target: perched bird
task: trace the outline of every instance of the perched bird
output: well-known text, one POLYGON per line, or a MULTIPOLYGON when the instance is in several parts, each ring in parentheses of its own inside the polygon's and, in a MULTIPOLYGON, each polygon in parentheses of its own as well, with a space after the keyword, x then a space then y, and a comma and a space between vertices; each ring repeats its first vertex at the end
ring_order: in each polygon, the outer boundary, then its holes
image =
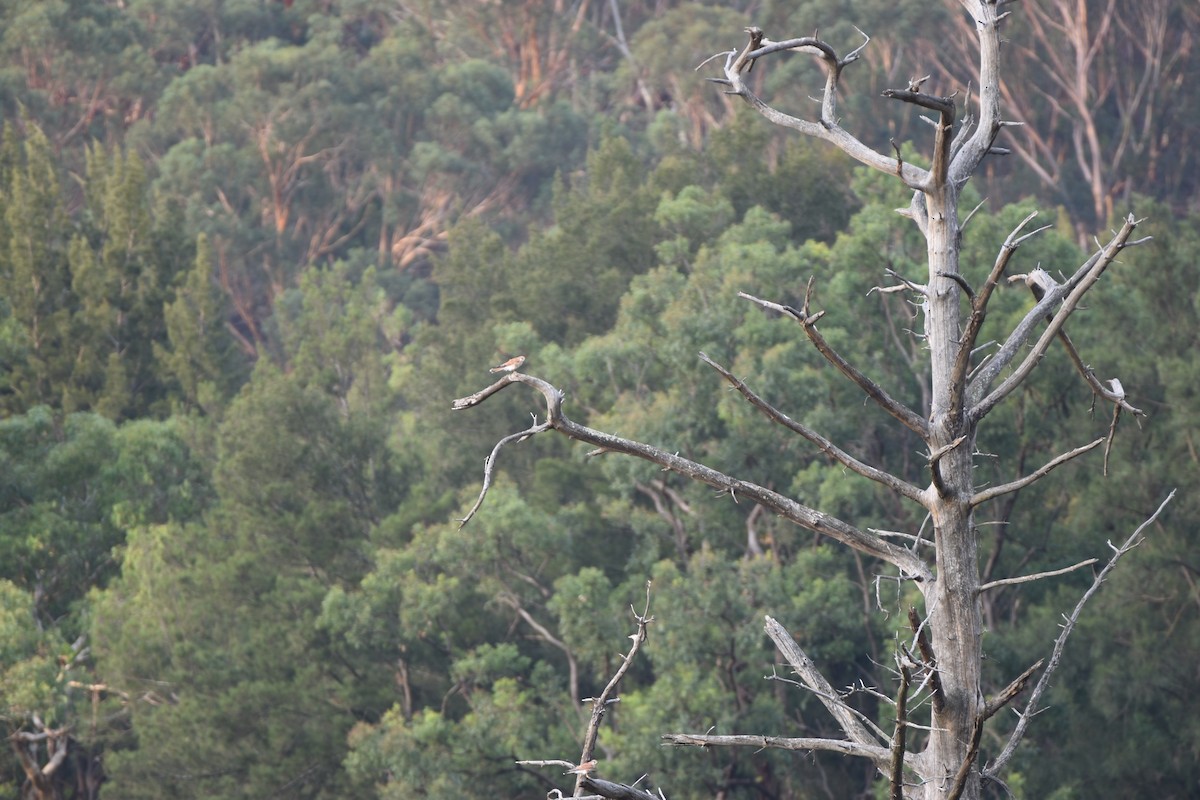
POLYGON ((489 370, 491 373, 508 372, 512 372, 522 366, 526 360, 526 356, 520 355, 509 359, 501 364, 494 367, 489 370))
POLYGON ((597 759, 595 759, 582 763, 563 774, 581 774, 585 775, 595 770, 597 763, 597 759))

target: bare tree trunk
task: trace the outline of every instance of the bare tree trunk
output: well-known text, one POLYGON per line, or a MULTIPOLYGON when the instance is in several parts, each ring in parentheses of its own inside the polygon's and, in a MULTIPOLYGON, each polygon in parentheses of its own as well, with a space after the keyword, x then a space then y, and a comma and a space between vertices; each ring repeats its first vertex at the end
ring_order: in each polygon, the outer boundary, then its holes
MULTIPOLYGON (((983 723, 1017 695, 1038 667, 1030 668, 988 701, 983 694, 981 590, 1058 574, 1083 566, 981 584, 978 545, 972 517, 976 506, 1030 485, 1056 467, 1105 443, 1103 438, 1061 454, 1028 475, 980 491, 974 487, 976 429, 990 412, 1024 382, 1053 342, 1060 339, 1093 394, 1114 406, 1114 425, 1121 409, 1138 415, 1116 378, 1104 387, 1072 346, 1062 327, 1086 293, 1130 240, 1138 221, 1131 219, 1061 285, 1040 269, 1008 280, 1024 280, 1037 302, 1003 342, 981 358, 974 350, 990 301, 1016 248, 1045 228, 1022 234, 1032 214, 1008 235, 982 285, 972 286, 960 268, 962 230, 971 217, 960 218, 958 204, 962 188, 988 155, 1005 124, 1000 117, 1000 29, 1006 0, 959 0, 975 28, 979 49, 976 103, 960 121, 955 98, 922 92, 923 78, 883 94, 931 115, 935 128, 928 170, 903 161, 898 148, 890 155, 874 151, 841 127, 836 103, 842 70, 859 59, 866 42, 843 57, 828 43, 811 36, 772 42, 758 27, 746 28, 750 41, 741 49, 718 54, 725 62, 720 85, 774 123, 829 142, 862 163, 898 178, 914 193, 905 211, 927 240, 928 277, 924 285, 896 276, 900 284, 884 290, 909 292, 921 299, 930 358, 928 414, 911 410, 838 354, 816 328, 823 313, 810 309, 812 285, 801 309, 741 294, 743 298, 794 320, 822 355, 899 423, 921 437, 928 449, 929 484, 922 488, 854 457, 816 431, 778 411, 731 372, 702 353, 700 357, 773 422, 806 439, 849 470, 879 483, 902 500, 921 505, 933 521, 933 564, 917 546, 898 547, 874 531, 808 507, 765 486, 745 481, 662 449, 588 428, 564 416, 562 391, 543 380, 514 370, 476 394, 454 401, 455 410, 473 407, 510 385, 520 382, 542 393, 546 403, 546 419, 499 441, 486 461, 483 490, 463 525, 478 511, 491 484, 499 451, 506 445, 552 429, 606 452, 626 453, 721 490, 890 565, 897 579, 914 582, 924 597, 924 610, 910 610, 913 641, 897 653, 902 679, 896 702, 896 727, 890 735, 843 700, 784 627, 768 616, 765 629, 804 686, 811 690, 842 728, 845 739, 797 739, 751 735, 668 734, 668 743, 710 746, 743 746, 830 751, 868 759, 891 784, 891 797, 936 800, 979 800, 983 777, 995 780, 1020 738, 1040 691, 1036 691, 1004 753, 984 771, 978 764, 983 723), (818 121, 809 121, 781 112, 757 97, 742 78, 753 62, 786 50, 814 54, 825 67, 825 84, 818 121), (928 736, 920 753, 907 749, 909 684, 917 681, 930 692, 928 736)), ((1065 632, 1038 687, 1056 664, 1065 632)), ((1128 543, 1115 554, 1102 576, 1132 544, 1128 543)))

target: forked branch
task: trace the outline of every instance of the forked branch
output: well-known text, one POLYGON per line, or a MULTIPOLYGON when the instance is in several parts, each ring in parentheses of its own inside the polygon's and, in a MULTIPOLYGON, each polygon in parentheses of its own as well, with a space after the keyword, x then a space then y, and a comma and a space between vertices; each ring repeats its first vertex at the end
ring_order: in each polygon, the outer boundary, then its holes
MULTIPOLYGON (((774 618, 766 616, 764 630, 804 685, 809 688, 837 721, 851 741, 863 746, 876 747, 880 741, 889 741, 878 728, 868 729, 855 710, 846 704, 800 647, 791 634, 774 618)), ((876 763, 885 770, 890 763, 891 749, 880 747, 882 760, 876 763)))
POLYGON ((1048 229, 1049 225, 1040 227, 1028 233, 1021 233, 1025 226, 1035 218, 1037 212, 1031 212, 1009 233, 1001 247, 991 271, 980 289, 971 299, 972 311, 967 323, 956 355, 951 378, 951 386, 954 394, 951 401, 951 407, 958 407, 964 390, 971 364, 971 357, 987 314, 988 305, 999 282, 1017 249, 1027 240, 1048 229))
POLYGON ((979 372, 968 388, 969 414, 972 422, 976 423, 1026 379, 1040 360, 1082 298, 1124 248, 1142 243, 1147 240, 1128 241, 1139 223, 1131 214, 1112 239, 1077 270, 1065 283, 1054 286, 1022 320, 989 362, 979 372), (1036 326, 1049 313, 1054 313, 1048 326, 1025 357, 1000 385, 985 395, 992 383, 1015 358, 1020 350, 1032 336, 1036 326))
POLYGON ((831 143, 856 160, 883 172, 897 175, 909 188, 918 189, 928 184, 929 172, 894 157, 886 156, 874 150, 840 126, 836 101, 842 69, 857 60, 870 38, 863 34, 865 42, 842 58, 831 45, 815 37, 801 37, 778 42, 769 41, 758 28, 747 28, 751 45, 759 45, 754 49, 745 48, 741 51, 728 51, 722 79, 712 79, 727 88, 727 93, 741 97, 759 113, 773 123, 831 143), (747 86, 743 76, 757 59, 784 51, 799 51, 815 55, 821 60, 826 76, 819 121, 815 122, 792 116, 774 108, 755 95, 747 86))

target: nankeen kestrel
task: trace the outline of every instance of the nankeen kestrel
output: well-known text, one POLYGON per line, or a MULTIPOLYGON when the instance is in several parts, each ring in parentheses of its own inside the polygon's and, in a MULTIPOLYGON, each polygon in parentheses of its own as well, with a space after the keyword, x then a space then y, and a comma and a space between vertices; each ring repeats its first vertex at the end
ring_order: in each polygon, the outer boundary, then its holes
POLYGON ((493 373, 504 372, 512 372, 521 367, 526 360, 526 356, 520 355, 509 359, 501 364, 488 370, 493 373))
POLYGON ((583 774, 585 775, 595 770, 597 764, 597 760, 593 759, 583 763, 582 763, 563 774, 583 774))

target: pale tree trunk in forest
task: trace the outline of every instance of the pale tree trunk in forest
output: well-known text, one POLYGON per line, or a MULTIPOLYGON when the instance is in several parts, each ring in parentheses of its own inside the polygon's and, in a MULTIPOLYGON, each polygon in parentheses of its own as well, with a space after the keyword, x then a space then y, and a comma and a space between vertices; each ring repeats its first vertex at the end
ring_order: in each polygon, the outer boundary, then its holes
MULTIPOLYGON (((886 288, 914 294, 923 310, 929 363, 930 409, 918 411, 908 407, 837 354, 816 327, 823 313, 810 310, 811 289, 801 309, 743 294, 745 299, 795 321, 819 352, 886 412, 922 439, 927 449, 929 484, 923 488, 856 458, 805 425, 783 414, 720 364, 700 356, 771 421, 803 437, 847 469, 875 481, 928 513, 933 529, 932 562, 917 535, 907 549, 867 528, 833 517, 758 484, 736 478, 663 449, 590 429, 564 416, 562 391, 541 379, 515 370, 480 392, 455 401, 454 409, 469 409, 516 382, 532 387, 546 398, 546 419, 499 441, 486 461, 483 490, 463 525, 479 510, 491 483, 501 447, 551 429, 607 452, 626 453, 758 504, 784 518, 891 565, 898 580, 912 581, 923 595, 925 610, 909 612, 913 640, 896 654, 900 679, 895 729, 888 734, 847 704, 782 626, 768 616, 765 629, 804 686, 813 692, 842 728, 845 739, 787 739, 758 732, 742 736, 667 734, 667 743, 831 751, 870 759, 890 784, 892 798, 980 798, 984 778, 1001 784, 1001 772, 1022 735, 1083 602, 1069 620, 1005 750, 985 768, 979 764, 979 744, 985 721, 1017 696, 1041 666, 1035 665, 989 699, 981 681, 982 592, 996 585, 1057 575, 1070 569, 982 584, 973 512, 979 505, 1030 485, 1058 466, 1104 444, 1103 438, 1062 454, 1024 477, 979 491, 974 484, 975 433, 990 411, 1022 384, 1053 342, 1060 340, 1094 395, 1119 410, 1138 415, 1116 378, 1104 386, 1077 354, 1062 327, 1084 295, 1130 240, 1137 223, 1132 218, 1060 285, 1040 270, 1007 280, 1024 279, 1037 302, 1000 345, 978 354, 975 347, 990 300, 1019 244, 1043 229, 1024 233, 1032 214, 1008 236, 982 282, 972 285, 959 266, 962 232, 971 215, 959 213, 960 192, 987 155, 1003 151, 993 145, 1006 123, 1000 117, 1000 27, 1006 15, 1004 0, 960 0, 978 39, 978 75, 960 121, 955 98, 922 92, 923 78, 883 94, 932 116, 933 146, 928 170, 906 162, 898 154, 877 153, 841 127, 836 105, 842 70, 858 60, 866 43, 844 56, 815 36, 773 42, 759 28, 748 28, 749 42, 742 50, 723 53, 725 76, 714 81, 775 123, 833 144, 861 163, 894 176, 914 192, 910 206, 902 212, 915 223, 927 241, 928 277, 923 285, 895 275, 899 285, 886 288), (753 62, 787 50, 815 55, 826 70, 818 122, 782 113, 754 95, 743 79, 753 62), (907 715, 910 690, 927 692, 929 714, 918 723, 907 715), (907 750, 910 725, 926 731, 920 752, 907 750)), ((1114 554, 1092 588, 1093 592, 1118 558, 1139 542, 1141 527, 1114 554)))

